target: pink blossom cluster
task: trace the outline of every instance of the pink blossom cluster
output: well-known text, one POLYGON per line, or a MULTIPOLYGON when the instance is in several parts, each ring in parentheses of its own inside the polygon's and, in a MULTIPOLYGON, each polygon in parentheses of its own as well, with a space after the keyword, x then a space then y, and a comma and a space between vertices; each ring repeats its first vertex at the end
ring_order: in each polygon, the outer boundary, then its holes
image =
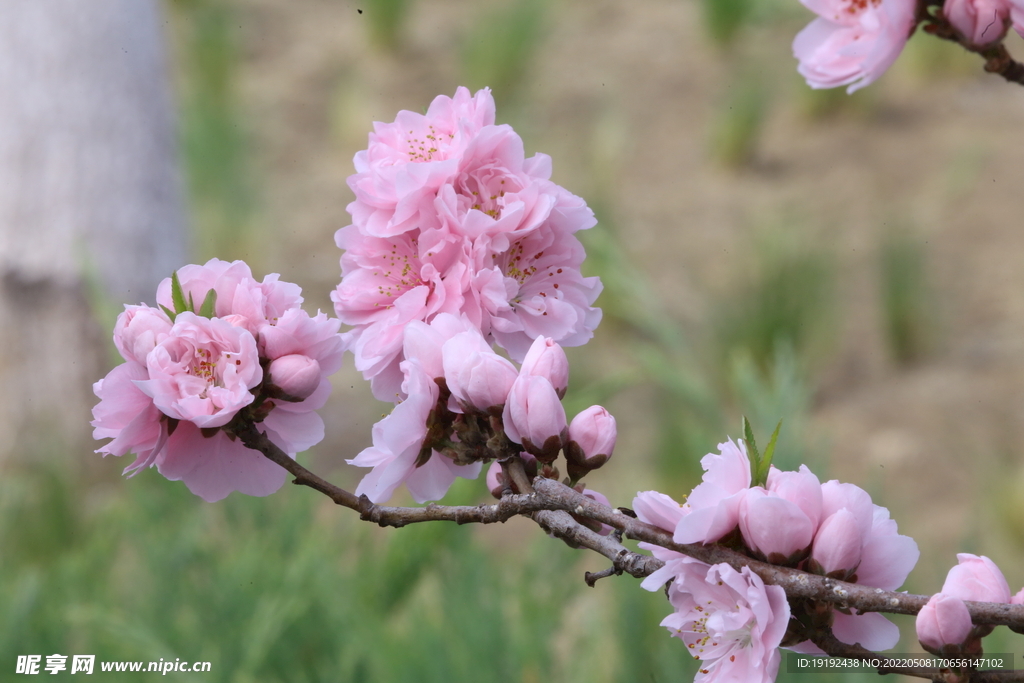
POLYGON ((472 94, 460 87, 453 98, 438 96, 424 115, 402 110, 393 123, 375 123, 367 149, 354 156, 356 171, 347 181, 357 197, 348 207, 353 223, 337 231, 336 242, 345 252, 341 258, 342 281, 332 295, 338 317, 353 328, 345 333, 347 347, 354 352, 356 368, 372 381, 373 394, 382 400, 393 401, 408 380, 400 365, 405 357, 404 331, 411 322, 428 323, 441 313, 466 317, 488 343, 496 343, 520 362, 534 339, 545 336, 565 346, 577 346, 590 339, 602 313, 592 306, 602 287, 598 277, 582 277, 580 269, 585 253, 574 233, 595 226, 594 216, 583 200, 551 181, 551 159, 542 153, 526 159, 522 139, 507 125, 495 125, 495 105, 489 89, 472 94))
MULTIPOLYGON (((708 454, 701 460, 706 473, 682 505, 655 490, 639 493, 632 504, 640 520, 670 531, 676 543, 724 543, 756 559, 887 590, 899 588, 920 555, 915 541, 899 534, 886 509, 874 504, 867 493, 855 485, 831 481, 823 483, 805 466, 792 473, 770 468, 765 486, 752 486, 751 465, 744 442, 719 444, 719 453, 708 454)), ((706 671, 725 680, 773 680, 774 674, 760 678, 749 672, 778 670, 777 652, 790 617, 790 607, 752 574, 730 579, 746 593, 749 607, 743 629, 736 626, 733 613, 715 620, 708 609, 695 615, 693 606, 707 591, 706 582, 723 580, 728 571, 722 566, 711 567, 679 553, 645 543, 641 545, 667 564, 642 582, 643 587, 654 591, 669 583, 669 596, 676 611, 661 623, 689 644, 701 640, 712 623, 719 629, 712 640, 720 644, 734 632, 738 640, 726 648, 693 648, 694 655, 708 663, 706 671)), ((877 650, 892 648, 900 638, 898 628, 879 613, 847 614, 838 611, 831 615, 833 632, 839 640, 877 650)), ((797 652, 821 654, 821 650, 799 634, 789 634, 797 652)), ((717 609, 729 609, 727 599, 717 609)))
POLYGON ((323 420, 314 411, 323 406, 331 390, 326 377, 340 368, 343 350, 338 321, 319 313, 313 318, 301 309, 300 288, 271 274, 258 283, 245 263, 212 260, 203 265, 187 265, 158 286, 156 308, 145 305, 127 306, 115 324, 114 343, 125 361, 93 386, 100 401, 93 409, 94 438, 114 438, 96 452, 120 456, 133 451, 138 458, 124 471, 130 473, 152 465, 169 480, 183 480, 193 493, 212 503, 235 491, 260 496, 275 492, 285 481, 286 471, 259 453, 242 445, 226 428, 242 409, 250 410, 268 437, 291 456, 319 442, 324 436, 323 420))
MULTIPOLYGON (((793 52, 799 63, 798 70, 812 88, 830 88, 847 85, 850 93, 873 82, 894 63, 918 23, 918 4, 916 0, 800 0, 819 16, 797 35, 793 44, 793 52)), ((945 0, 939 17, 946 20, 963 43, 978 49, 991 47, 1001 42, 1011 26, 1024 36, 1024 0, 945 0)))
POLYGON ((570 469, 579 474, 598 468, 611 457, 616 433, 615 419, 598 405, 583 411, 569 424, 561 401, 568 384, 568 363, 563 349, 550 338, 541 336, 532 343, 520 367, 495 352, 479 328, 464 314, 440 313, 428 322, 413 320, 405 326, 399 367, 403 377, 399 391, 403 398, 391 413, 373 427, 373 444, 348 463, 373 468, 361 481, 355 492, 376 503, 387 501, 403 483, 416 501, 440 500, 457 477, 476 478, 484 461, 520 455, 529 463, 549 468, 563 448, 573 454, 570 469))
POLYGON ((957 555, 958 564, 950 569, 941 591, 933 596, 917 615, 916 628, 919 641, 926 650, 938 655, 981 654, 980 638, 992 632, 993 626, 975 626, 964 601, 1024 604, 1024 588, 1011 597, 1009 585, 999 567, 988 557, 962 553, 957 555))

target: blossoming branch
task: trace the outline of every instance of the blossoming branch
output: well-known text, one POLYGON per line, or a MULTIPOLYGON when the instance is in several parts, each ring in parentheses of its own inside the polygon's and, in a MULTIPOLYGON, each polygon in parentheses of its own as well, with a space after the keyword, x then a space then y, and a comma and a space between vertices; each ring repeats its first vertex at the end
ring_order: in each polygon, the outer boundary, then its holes
MULTIPOLYGON (((788 473, 772 466, 778 428, 761 453, 748 424, 740 441, 727 440, 702 460, 704 479, 682 502, 654 490, 638 493, 628 507, 616 507, 583 482, 589 473, 610 463, 617 441, 617 421, 603 406, 592 406, 569 418, 562 404, 570 380, 565 346, 580 346, 592 337, 602 315, 593 305, 602 287, 598 278, 581 275, 585 252, 575 234, 596 224, 586 202, 550 181, 551 159, 539 154, 526 159, 522 141, 508 125, 496 125, 491 92, 459 89, 453 98, 438 96, 424 115, 401 111, 393 123, 377 123, 348 183, 357 197, 348 207, 353 223, 337 232, 343 278, 332 295, 338 319, 304 312, 299 288, 270 275, 257 283, 246 263, 217 261, 183 267, 159 285, 155 306, 127 305, 114 327, 114 342, 125 362, 95 384, 94 436, 111 439, 98 453, 137 456, 125 473, 152 467, 211 503, 235 491, 261 497, 277 491, 289 476, 382 527, 434 521, 495 524, 521 514, 572 546, 592 549, 611 561, 608 569, 585 577, 592 587, 602 577, 628 572, 650 591, 664 591, 668 602, 662 624, 701 665, 696 680, 773 681, 785 648, 806 654, 865 658, 896 645, 900 631, 883 613, 916 614, 918 640, 931 653, 964 656, 965 666, 955 670, 899 667, 898 673, 945 681, 1024 680, 1024 672, 977 671, 970 658, 983 654, 982 639, 999 623, 1024 631, 1024 589, 1015 595, 991 558, 960 554, 941 591, 930 597, 896 593, 920 557, 917 545, 864 490, 852 484, 821 480, 805 466, 788 473), (337 487, 295 461, 296 454, 323 440, 322 406, 346 350, 378 399, 395 405, 372 429, 372 444, 348 462, 368 470, 353 493, 337 487), (497 503, 473 506, 438 505, 456 478, 477 479, 487 466, 480 491, 489 491, 497 503), (385 506, 401 486, 424 508, 385 506), (640 540, 638 553, 623 546, 623 538, 640 540)), ((815 83, 865 85, 896 57, 913 19, 902 0, 873 0, 855 6, 826 0, 807 4, 823 15, 797 39, 815 83), (822 44, 838 48, 846 61, 838 65, 815 52, 822 44)))

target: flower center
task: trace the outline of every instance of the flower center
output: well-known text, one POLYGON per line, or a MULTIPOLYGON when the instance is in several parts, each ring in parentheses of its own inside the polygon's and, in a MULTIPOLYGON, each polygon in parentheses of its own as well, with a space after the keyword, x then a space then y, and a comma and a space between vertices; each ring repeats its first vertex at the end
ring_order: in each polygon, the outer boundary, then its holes
POLYGON ((418 134, 413 130, 409 130, 406 139, 406 154, 410 162, 427 162, 444 158, 442 152, 450 140, 454 138, 454 134, 442 134, 437 132, 433 125, 429 125, 426 131, 418 134))

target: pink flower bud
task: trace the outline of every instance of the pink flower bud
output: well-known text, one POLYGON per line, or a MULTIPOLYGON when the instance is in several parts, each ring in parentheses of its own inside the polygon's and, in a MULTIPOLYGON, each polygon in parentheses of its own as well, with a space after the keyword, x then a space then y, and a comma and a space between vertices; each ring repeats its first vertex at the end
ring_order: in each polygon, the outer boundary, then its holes
POLYGON ((1018 593, 1011 597, 1010 604, 1024 604, 1024 587, 1018 593))
POLYGON ((864 540, 856 516, 848 510, 843 508, 824 519, 815 536, 811 556, 822 568, 826 574, 843 570, 852 574, 861 561, 861 551, 864 540))
POLYGON ((167 337, 170 332, 172 325, 163 311, 145 306, 125 306, 125 310, 118 316, 114 330, 114 343, 125 360, 132 360, 145 365, 148 353, 167 337))
POLYGON ((484 342, 481 336, 475 332, 457 335, 444 344, 442 351, 444 375, 451 393, 463 408, 472 408, 483 412, 504 406, 510 390, 517 377, 517 371, 512 363, 494 353, 484 342))
POLYGON ((943 7, 943 14, 960 34, 968 41, 977 46, 985 46, 998 42, 1004 38, 1009 27, 1010 5, 1006 0, 946 0, 943 7))
POLYGON ((322 378, 321 368, 317 361, 304 355, 298 354, 289 354, 273 360, 269 366, 270 382, 281 390, 288 398, 299 401, 309 397, 318 387, 322 378))
POLYGON ((534 341, 523 361, 520 373, 526 375, 534 375, 545 377, 554 387, 559 398, 563 398, 567 390, 569 371, 567 358, 563 349, 550 337, 538 337, 534 341))
POLYGON ((816 529, 805 513, 794 503, 772 494, 767 493, 760 487, 750 489, 746 492, 739 506, 739 525, 744 540, 748 546, 773 561, 771 555, 776 555, 778 561, 787 560, 810 547, 816 529))
POLYGON ((822 519, 823 496, 820 481, 805 465, 801 465, 798 472, 781 471, 773 467, 769 471, 766 488, 770 492, 797 505, 806 515, 815 528, 822 519))
POLYGON ((939 593, 932 596, 918 614, 916 620, 917 637, 924 648, 934 653, 941 653, 945 646, 959 646, 967 640, 973 627, 971 617, 964 601, 959 598, 943 593, 939 593))
POLYGON ((550 463, 556 458, 567 431, 567 424, 564 409, 551 383, 544 377, 521 374, 512 385, 503 413, 504 429, 510 440, 523 445, 526 450, 536 456, 542 463, 550 463))
POLYGON ((1010 601, 1010 590, 1004 575, 990 558, 962 553, 957 555, 959 564, 949 570, 941 592, 958 598, 962 600, 1005 603, 1010 601))
POLYGON ((594 405, 579 413, 568 426, 569 445, 567 449, 567 458, 587 467, 587 469, 593 469, 604 464, 612 456, 617 436, 616 420, 604 407, 594 405))

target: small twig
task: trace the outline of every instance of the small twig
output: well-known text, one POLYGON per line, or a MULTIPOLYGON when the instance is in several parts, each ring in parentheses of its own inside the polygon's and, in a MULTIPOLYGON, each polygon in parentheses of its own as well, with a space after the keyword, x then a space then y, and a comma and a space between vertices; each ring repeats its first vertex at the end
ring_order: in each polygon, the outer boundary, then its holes
POLYGON ((256 425, 248 421, 238 421, 241 423, 232 425, 233 433, 249 448, 260 451, 269 459, 281 466, 295 477, 294 484, 308 486, 328 496, 337 504, 361 512, 363 509, 361 500, 353 494, 325 480, 308 470, 270 441, 268 437, 257 429, 256 425))
POLYGON ((623 573, 621 569, 613 565, 613 566, 599 572, 585 572, 585 582, 590 587, 596 587, 596 582, 601 579, 611 576, 617 576, 623 573))

